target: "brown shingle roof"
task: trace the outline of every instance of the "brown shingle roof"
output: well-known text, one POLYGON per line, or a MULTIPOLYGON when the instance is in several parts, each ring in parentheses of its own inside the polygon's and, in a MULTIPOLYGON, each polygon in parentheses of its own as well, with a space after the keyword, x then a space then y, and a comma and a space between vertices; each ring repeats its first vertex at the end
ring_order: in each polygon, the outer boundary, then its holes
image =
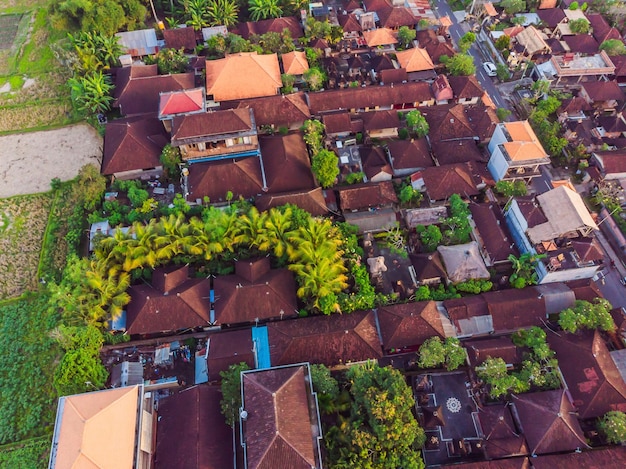
POLYGON ((557 114, 565 113, 566 112, 571 115, 575 114, 581 111, 588 111, 592 110, 592 108, 583 97, 574 97, 563 100, 562 103, 557 112, 557 114))
POLYGON ((363 6, 365 7, 366 11, 377 11, 389 8, 390 5, 391 7, 391 2, 388 0, 363 0, 363 6))
POLYGON ((450 43, 433 42, 423 46, 426 50, 431 58, 432 61, 435 66, 441 66, 442 64, 440 59, 443 55, 450 57, 454 56, 456 52, 450 43))
MULTIPOLYGON (((166 292, 161 291, 151 285, 143 284, 131 286, 128 291, 131 300, 127 307, 127 333, 132 334, 148 334, 152 333, 176 331, 183 329, 207 326, 210 322, 210 303, 209 298, 211 287, 208 279, 190 279, 166 292)), ((160 269, 155 269, 158 275, 160 269)))
POLYGON ((129 116, 144 114, 156 114, 158 110, 160 93, 164 92, 195 88, 195 81, 193 73, 189 73, 169 75, 151 75, 157 69, 150 66, 132 66, 123 68, 117 75, 114 106, 119 107, 122 115, 129 116))
POLYGON ((444 200, 448 198, 453 194, 460 194, 465 197, 476 195, 480 192, 477 186, 482 183, 482 179, 469 163, 465 163, 454 164, 441 166, 431 167, 424 169, 422 173, 427 192, 431 200, 444 200))
POLYGON ((404 26, 412 26, 416 24, 418 20, 408 8, 404 7, 389 7, 377 10, 380 24, 383 27, 395 29, 404 26))
POLYGON ((327 366, 334 366, 338 364, 380 358, 382 354, 379 337, 376 328, 374 315, 373 311, 360 311, 355 313, 329 316, 321 316, 268 323, 268 332, 272 365, 276 366, 306 361, 327 366))
POLYGON ((548 342, 551 348, 556 351, 560 369, 567 384, 574 403, 578 411, 579 416, 583 419, 599 417, 612 410, 626 411, 626 385, 609 353, 607 346, 598 331, 587 331, 574 334, 548 335, 548 342))
POLYGON ((221 380, 220 372, 225 371, 232 365, 244 362, 251 368, 255 368, 255 355, 253 351, 254 346, 250 329, 243 329, 241 330, 228 330, 215 333, 210 336, 209 351, 207 364, 208 364, 209 381, 221 380))
POLYGON ((438 309, 434 301, 419 302, 386 306, 378 309, 378 318, 384 350, 399 349, 406 347, 418 346, 431 337, 445 338, 445 334, 438 309))
POLYGON ((308 382, 308 371, 306 366, 284 368, 255 371, 242 374, 242 384, 243 406, 248 414, 243 426, 246 460, 248 469, 282 468, 303 469, 322 468, 315 442, 315 436, 312 432, 313 422, 317 423, 317 416, 311 415, 314 410, 309 407, 310 384, 308 382))
POLYGON ((503 459, 472 462, 463 462, 454 464, 454 469, 530 469, 531 467, 528 458, 525 457, 521 458, 511 458, 503 459))
POLYGON ((395 83, 402 83, 408 81, 408 75, 406 69, 402 68, 397 69, 387 69, 379 71, 381 82, 388 84, 395 83))
POLYGON ((615 150, 617 151, 600 151, 594 152, 594 158, 599 164, 602 171, 605 175, 626 172, 626 151, 615 150))
POLYGON ((208 195, 212 203, 223 202, 228 191, 232 191, 234 201, 241 196, 247 199, 263 192, 264 187, 259 158, 250 157, 238 160, 225 160, 213 162, 193 164, 190 168, 189 185, 191 201, 208 195))
POLYGON ((163 34, 167 48, 176 49, 184 49, 189 51, 193 51, 197 45, 196 42, 195 32, 193 28, 189 27, 168 29, 163 30, 163 34))
POLYGON ((384 182, 352 185, 349 187, 336 189, 339 195, 339 201, 341 209, 349 211, 363 209, 373 207, 389 205, 398 202, 393 185, 390 181, 382 181, 384 182))
POLYGON ((517 395, 512 396, 514 405, 520 420, 523 432, 530 449, 531 454, 542 454, 558 452, 574 451, 578 448, 588 448, 584 435, 576 418, 574 409, 568 399, 564 390, 557 390, 517 395))
POLYGON ((306 145, 300 133, 292 133, 287 135, 264 136, 259 139, 264 165, 268 191, 274 193, 311 189, 316 185, 312 173, 306 145))
POLYGON ((171 141, 173 145, 184 143, 185 140, 251 131, 257 129, 253 124, 253 111, 249 109, 233 109, 181 116, 175 116, 173 120, 171 141))
POLYGON ((285 193, 264 195, 255 199, 255 205, 261 211, 269 210, 270 208, 277 207, 287 204, 295 205, 305 210, 314 216, 322 216, 328 214, 328 208, 325 201, 322 189, 318 187, 314 189, 306 191, 297 191, 285 193))
POLYGON ((498 459, 512 456, 529 455, 528 447, 523 436, 516 427, 510 411, 510 405, 506 404, 495 404, 497 405, 484 406, 478 414, 481 427, 485 436, 483 446, 486 453, 489 459, 498 459))
POLYGON ((161 166, 160 157, 163 148, 167 141, 167 136, 161 122, 155 118, 134 117, 134 118, 114 120, 106 125, 102 166, 101 172, 105 175, 134 170, 148 169, 161 166))
POLYGON ((548 221, 539 205, 535 200, 533 196, 522 196, 515 199, 519 209, 527 223, 529 228, 545 223, 548 221))
POLYGON ((506 261, 509 255, 517 255, 513 240, 509 235, 501 209, 497 204, 489 203, 485 204, 470 204, 470 210, 485 249, 493 262, 506 261))
POLYGON ((481 339, 464 341, 464 345, 467 350, 470 362, 472 366, 477 366, 481 364, 488 358, 502 358, 508 364, 519 364, 522 360, 522 354, 511 340, 511 336, 503 336, 496 338, 481 339))
POLYGON ((434 82, 432 83, 433 93, 437 100, 450 100, 454 98, 454 93, 452 88, 446 75, 440 74, 442 75, 438 75, 434 82))
POLYGON ((599 44, 607 40, 613 39, 622 40, 622 38, 619 32, 616 28, 611 27, 602 14, 586 14, 587 19, 590 23, 593 35, 599 44))
POLYGON ((282 84, 278 59, 276 54, 260 55, 253 52, 247 52, 230 55, 222 59, 207 61, 206 66, 206 78, 207 96, 213 96, 215 101, 237 100, 276 95, 282 84))
POLYGON ((431 158, 427 140, 424 138, 421 139, 401 140, 395 140, 388 142, 387 147, 392 159, 392 165, 395 170, 414 168, 424 168, 434 166, 434 162, 431 158))
POLYGON ((476 97, 478 98, 482 97, 485 92, 479 84, 475 75, 470 76, 452 76, 448 77, 449 82, 454 92, 455 97, 458 99, 471 99, 476 97))
POLYGON ((399 107, 416 103, 432 100, 433 96, 429 84, 424 82, 413 82, 404 84, 398 84, 391 86, 384 86, 353 88, 349 88, 341 90, 325 91, 307 94, 310 109, 312 114, 316 114, 328 111, 344 109, 350 109, 373 108, 377 106, 387 106, 394 105, 399 107))
POLYGON ((293 17, 282 17, 278 18, 273 18, 252 22, 240 23, 237 27, 237 32, 247 40, 252 34, 261 35, 270 32, 282 33, 283 29, 288 29, 293 39, 299 38, 303 36, 303 30, 297 18, 293 17))
POLYGON ((545 9, 541 9, 537 11, 537 14, 541 20, 543 22, 550 28, 554 28, 561 22, 566 18, 565 14, 561 8, 549 8, 545 9))
POLYGON ((257 98, 238 101, 233 101, 226 103, 222 103, 222 109, 229 108, 242 108, 249 107, 253 109, 257 127, 265 125, 274 125, 278 127, 284 126, 287 127, 300 124, 310 117, 309 109, 303 92, 292 94, 257 98))
MULTIPOLYGON (((274 269, 266 272, 262 277, 249 280, 238 274, 223 276, 219 276, 214 279, 214 287, 216 298, 214 305, 216 324, 233 324, 251 322, 260 319, 279 318, 283 316, 292 317, 297 313, 296 286, 293 275, 288 269, 274 269)), ((266 257, 255 261, 238 261, 243 263, 258 262, 270 262, 266 257)))
POLYGON ((176 468, 220 469, 230 469, 234 468, 232 455, 228 448, 232 447, 232 430, 226 423, 220 411, 220 401, 222 397, 220 386, 199 385, 182 391, 159 401, 158 420, 156 427, 156 446, 154 464, 155 469, 176 468))
POLYGON ((596 449, 589 451, 578 453, 540 456, 533 459, 533 469, 590 469, 618 467, 626 467, 626 447, 620 446, 615 446, 596 449))
POLYGON ((426 253, 410 255, 411 262, 415 270, 416 278, 420 281, 430 280, 436 278, 443 279, 447 276, 440 256, 438 252, 434 252, 432 253, 426 253))

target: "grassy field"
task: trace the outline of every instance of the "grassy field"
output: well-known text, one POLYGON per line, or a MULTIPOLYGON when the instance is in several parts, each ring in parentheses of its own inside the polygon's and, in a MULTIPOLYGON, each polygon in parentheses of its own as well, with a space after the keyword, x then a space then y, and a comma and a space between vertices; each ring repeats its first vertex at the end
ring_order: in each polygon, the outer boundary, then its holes
POLYGON ((54 196, 50 193, 14 197, 7 199, 0 199, 0 299, 5 299, 17 296, 28 290, 33 290, 37 288, 38 282, 37 274, 42 243, 54 196))
POLYGON ((56 60, 53 50, 64 38, 63 34, 50 28, 47 22, 47 16, 44 1, 19 1, 0 0, 0 88, 5 90, 0 96, 0 133, 7 133, 30 129, 39 129, 76 122, 71 113, 71 106, 68 89, 65 84, 69 76, 67 69, 56 60))

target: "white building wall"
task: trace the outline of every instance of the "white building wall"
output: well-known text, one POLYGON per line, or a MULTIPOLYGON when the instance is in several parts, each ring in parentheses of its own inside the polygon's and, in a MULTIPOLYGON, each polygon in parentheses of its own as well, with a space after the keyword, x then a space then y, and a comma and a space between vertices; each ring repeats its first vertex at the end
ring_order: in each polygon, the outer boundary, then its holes
MULTIPOLYGON (((504 178, 508 170, 508 163, 505 158, 499 146, 492 152, 488 164, 488 169, 496 182, 497 182, 504 178)), ((492 139, 489 146, 491 146, 492 139)))
POLYGON ((489 154, 493 154, 494 151, 499 145, 508 141, 504 133, 504 128, 503 124, 498 124, 495 129, 488 146, 489 154))
POLYGON ((539 284, 570 281, 589 278, 593 277, 598 269, 598 266, 587 267, 549 272, 539 279, 539 284))

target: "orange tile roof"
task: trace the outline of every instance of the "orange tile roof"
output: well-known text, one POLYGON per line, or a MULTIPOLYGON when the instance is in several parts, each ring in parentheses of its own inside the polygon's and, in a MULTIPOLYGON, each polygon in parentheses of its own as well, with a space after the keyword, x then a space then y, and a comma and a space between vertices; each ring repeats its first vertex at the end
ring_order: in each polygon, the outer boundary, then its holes
POLYGON ((540 159, 547 158, 548 156, 536 136, 528 121, 517 121, 515 122, 506 122, 502 124, 510 135, 512 141, 503 143, 503 145, 512 161, 525 161, 535 159, 540 159))
POLYGON ((285 74, 296 75, 301 75, 309 69, 309 65, 304 52, 298 51, 293 51, 282 55, 281 57, 283 64, 283 69, 285 74))
POLYGON ((51 468, 68 468, 91 467, 115 469, 125 467, 133 467, 134 462, 140 387, 135 386, 74 395, 62 398, 55 438, 58 442, 51 468))
POLYGON ((369 31, 363 32, 363 36, 366 42, 369 47, 375 47, 385 45, 394 44, 398 43, 396 36, 392 30, 387 28, 380 28, 369 31))
POLYGON ((397 52, 396 56, 402 68, 405 68, 409 73, 414 72, 434 69, 434 65, 429 55, 425 49, 417 47, 400 52, 397 52))
POLYGON ((279 64, 277 54, 259 55, 255 52, 244 52, 230 55, 223 59, 207 61, 206 66, 206 77, 207 95, 212 95, 216 101, 224 101, 276 95, 282 84, 279 64))

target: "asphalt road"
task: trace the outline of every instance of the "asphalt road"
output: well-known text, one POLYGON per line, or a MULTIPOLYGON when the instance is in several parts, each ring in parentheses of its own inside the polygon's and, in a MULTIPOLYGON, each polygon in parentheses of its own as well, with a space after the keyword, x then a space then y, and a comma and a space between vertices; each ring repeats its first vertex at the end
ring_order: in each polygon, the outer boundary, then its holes
MULTIPOLYGON (((481 52, 478 46, 474 43, 468 52, 473 57, 476 68, 476 77, 483 88, 489 95, 496 107, 501 108, 511 109, 494 84, 493 79, 486 74, 483 68, 483 64, 484 60, 481 52)), ((470 26, 466 22, 459 23, 453 13, 448 4, 445 0, 438 0, 436 4, 435 11, 438 17, 444 16, 448 16, 451 20, 453 24, 449 27, 449 32, 453 40, 458 44, 459 39, 469 30, 470 26)))

